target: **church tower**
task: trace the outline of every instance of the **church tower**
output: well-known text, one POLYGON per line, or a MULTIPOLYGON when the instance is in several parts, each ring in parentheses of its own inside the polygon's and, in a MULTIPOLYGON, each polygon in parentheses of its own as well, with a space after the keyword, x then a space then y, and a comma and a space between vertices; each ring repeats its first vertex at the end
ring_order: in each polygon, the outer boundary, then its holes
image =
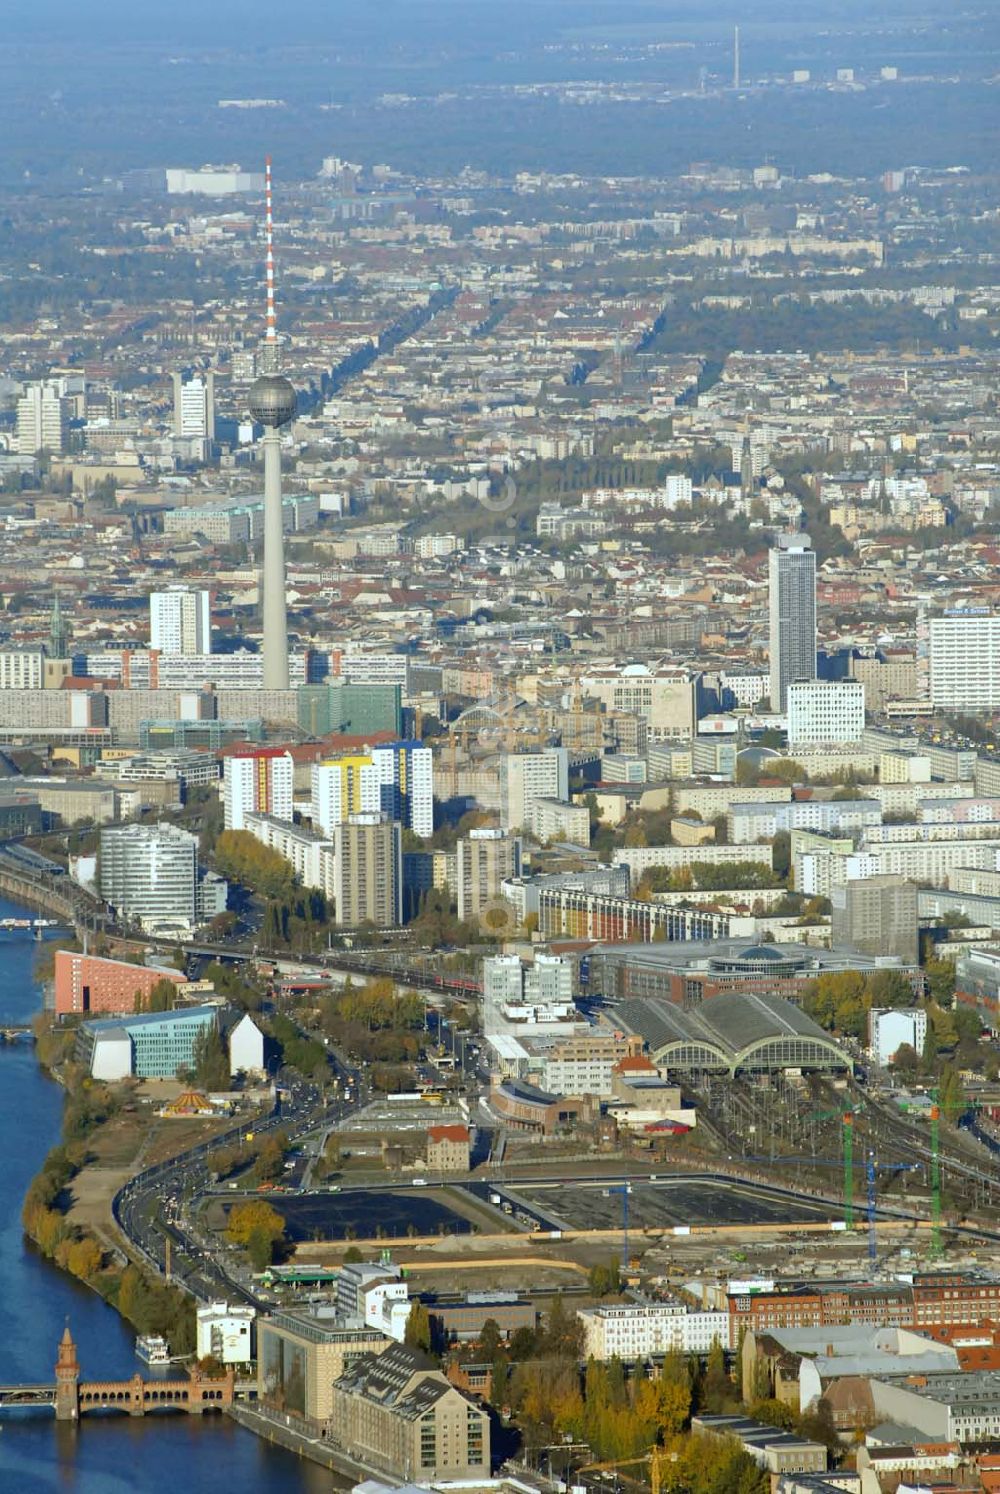
POLYGON ((67 1321, 59 1346, 55 1370, 56 1389, 55 1400, 56 1419, 62 1421, 77 1420, 79 1413, 79 1390, 80 1368, 75 1345, 67 1321))
POLYGON ((62 614, 58 594, 55 594, 50 619, 50 632, 48 653, 50 658, 57 659, 63 659, 68 656, 69 640, 69 629, 67 621, 62 614))

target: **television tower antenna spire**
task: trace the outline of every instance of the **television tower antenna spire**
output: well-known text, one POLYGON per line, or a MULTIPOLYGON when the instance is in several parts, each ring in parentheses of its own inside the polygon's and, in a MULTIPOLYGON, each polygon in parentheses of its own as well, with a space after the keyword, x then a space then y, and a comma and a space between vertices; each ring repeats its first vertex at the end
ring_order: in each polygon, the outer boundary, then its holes
POLYGON ((277 339, 275 301, 273 237, 272 174, 272 160, 269 154, 265 160, 265 291, 266 299, 265 344, 266 365, 263 371, 270 373, 277 372, 277 339))
POLYGON ((740 29, 738 24, 734 28, 733 67, 733 85, 734 89, 739 89, 741 85, 740 72, 740 29))
POLYGON ((271 185, 271 156, 265 161, 266 325, 261 373, 249 392, 249 408, 254 421, 264 427, 263 447, 264 483, 264 524, 262 578, 263 683, 266 690, 287 691, 289 684, 280 443, 279 429, 295 417, 297 402, 295 391, 289 380, 279 375, 274 293, 273 228, 271 185))

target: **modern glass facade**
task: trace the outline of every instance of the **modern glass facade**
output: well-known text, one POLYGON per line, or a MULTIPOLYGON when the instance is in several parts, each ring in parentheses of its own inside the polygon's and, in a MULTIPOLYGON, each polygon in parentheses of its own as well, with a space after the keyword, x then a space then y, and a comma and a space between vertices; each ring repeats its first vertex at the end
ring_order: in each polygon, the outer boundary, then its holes
POLYGON ((105 1021, 86 1022, 81 1028, 80 1057, 89 1065, 95 1042, 103 1034, 124 1032, 129 1038, 132 1050, 132 1073, 139 1078, 174 1078, 181 1068, 193 1068, 197 1041, 205 1031, 215 1029, 218 1011, 212 1005, 165 1012, 116 1017, 105 1021))

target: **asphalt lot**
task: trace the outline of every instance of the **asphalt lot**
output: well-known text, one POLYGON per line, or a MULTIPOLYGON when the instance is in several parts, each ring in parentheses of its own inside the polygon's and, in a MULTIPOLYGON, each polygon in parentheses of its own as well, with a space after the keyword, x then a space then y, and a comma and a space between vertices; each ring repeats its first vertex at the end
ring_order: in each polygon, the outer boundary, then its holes
MULTIPOLYGON (((737 1184, 680 1178, 656 1183, 631 1183, 628 1199, 629 1224, 639 1229, 699 1224, 761 1224, 807 1222, 840 1217, 835 1207, 824 1202, 797 1201, 759 1188, 745 1188, 737 1184)), ((533 1187, 530 1183, 513 1185, 510 1191, 557 1226, 572 1229, 613 1229, 621 1226, 623 1214, 621 1191, 608 1190, 607 1185, 582 1186, 567 1183, 554 1187, 533 1187)))
POLYGON ((283 1195, 272 1196, 270 1201, 286 1220, 288 1236, 297 1241, 374 1237, 381 1227, 388 1239, 406 1238, 408 1232, 421 1235, 470 1233, 471 1224, 436 1198, 417 1189, 394 1192, 345 1191, 337 1194, 283 1195))

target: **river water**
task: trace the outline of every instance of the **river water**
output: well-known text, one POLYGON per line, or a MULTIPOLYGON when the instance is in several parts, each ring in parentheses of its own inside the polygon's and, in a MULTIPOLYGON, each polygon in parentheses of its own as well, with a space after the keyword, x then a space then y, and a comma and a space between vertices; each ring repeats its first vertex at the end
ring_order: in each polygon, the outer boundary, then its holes
MULTIPOLYGON (((250 1494, 325 1494, 334 1487, 331 1474, 259 1439, 225 1418, 158 1414, 141 1420, 116 1415, 88 1417, 77 1426, 56 1423, 51 1414, 16 1412, 0 1417, 0 1494, 190 1494, 235 1488, 250 1494)), ((68 1320, 85 1378, 126 1378, 143 1368, 133 1353, 134 1333, 98 1296, 40 1257, 23 1237, 20 1220, 22 1199, 47 1150, 59 1140, 63 1091, 40 1071, 31 1044, 0 1046, 0 1383, 51 1383, 58 1340, 68 1320)), ((42 1007, 42 993, 32 974, 37 947, 25 932, 0 932, 0 1024, 27 1022, 42 1007)), ((25 916, 25 910, 0 901, 0 918, 25 916)))

